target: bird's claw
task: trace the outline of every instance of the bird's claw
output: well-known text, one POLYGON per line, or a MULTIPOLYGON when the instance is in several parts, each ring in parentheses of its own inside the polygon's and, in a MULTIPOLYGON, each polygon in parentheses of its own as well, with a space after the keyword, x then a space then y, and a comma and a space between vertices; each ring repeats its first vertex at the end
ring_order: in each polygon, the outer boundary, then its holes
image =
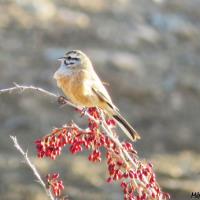
POLYGON ((59 105, 63 105, 67 104, 67 98, 63 96, 59 96, 57 100, 57 101, 59 105))

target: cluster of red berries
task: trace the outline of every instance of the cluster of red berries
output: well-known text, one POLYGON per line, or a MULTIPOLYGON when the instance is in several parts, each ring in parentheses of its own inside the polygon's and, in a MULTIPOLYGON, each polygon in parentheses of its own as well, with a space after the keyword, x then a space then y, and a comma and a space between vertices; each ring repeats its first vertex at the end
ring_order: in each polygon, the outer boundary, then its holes
POLYGON ((57 173, 52 173, 54 174, 49 174, 46 176, 47 188, 51 190, 56 197, 60 196, 61 194, 61 192, 64 188, 62 180, 59 180, 59 174, 57 173))
POLYGON ((110 183, 117 180, 121 181, 121 187, 124 193, 124 200, 133 200, 162 199, 170 199, 169 193, 162 192, 157 182, 156 183, 155 175, 152 168, 152 164, 148 163, 143 163, 138 159, 136 150, 134 149, 132 144, 128 142, 124 142, 122 145, 124 149, 128 152, 131 157, 132 162, 126 159, 122 159, 124 155, 123 150, 118 147, 113 145, 114 149, 107 150, 107 156, 106 154, 109 176, 106 182, 110 183))
MULTIPOLYGON (((170 198, 168 194, 162 192, 157 182, 156 183, 155 175, 152 169, 152 165, 148 163, 141 162, 138 158, 137 153, 132 144, 128 142, 123 142, 121 146, 117 145, 110 137, 105 134, 101 128, 102 121, 101 116, 99 112, 96 108, 90 108, 86 111, 89 115, 88 120, 88 129, 83 129, 79 128, 76 124, 72 123, 61 128, 57 128, 53 130, 51 134, 47 135, 41 139, 36 141, 36 145, 39 158, 48 157, 54 159, 61 154, 62 149, 68 144, 70 152, 73 154, 83 151, 84 148, 92 151, 87 158, 92 162, 97 162, 101 161, 102 157, 102 153, 100 149, 105 149, 109 176, 106 182, 120 181, 124 194, 124 200, 129 200, 166 199, 170 198), (125 153, 125 152, 129 154, 129 159, 125 153)), ((111 129, 116 126, 116 122, 112 119, 108 119, 106 122, 107 126, 111 129)))

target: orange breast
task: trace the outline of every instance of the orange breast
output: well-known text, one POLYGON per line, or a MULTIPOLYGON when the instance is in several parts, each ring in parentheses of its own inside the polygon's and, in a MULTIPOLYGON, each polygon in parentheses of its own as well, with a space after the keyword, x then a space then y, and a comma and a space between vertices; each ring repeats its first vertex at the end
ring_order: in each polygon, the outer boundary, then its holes
POLYGON ((74 103, 78 105, 89 107, 97 106, 101 107, 100 104, 104 103, 99 99, 97 95, 92 92, 91 88, 86 87, 86 86, 84 83, 84 81, 88 79, 87 75, 88 74, 83 71, 75 73, 72 75, 68 76, 64 76, 57 80, 57 82, 58 86, 62 89, 65 95, 74 103))

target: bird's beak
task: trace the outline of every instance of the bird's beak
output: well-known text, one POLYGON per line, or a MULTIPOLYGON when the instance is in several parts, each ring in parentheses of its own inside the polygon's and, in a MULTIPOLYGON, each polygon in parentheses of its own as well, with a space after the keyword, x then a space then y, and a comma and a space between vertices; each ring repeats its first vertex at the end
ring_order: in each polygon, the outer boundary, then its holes
POLYGON ((61 61, 64 59, 64 58, 65 57, 61 57, 56 60, 61 61))

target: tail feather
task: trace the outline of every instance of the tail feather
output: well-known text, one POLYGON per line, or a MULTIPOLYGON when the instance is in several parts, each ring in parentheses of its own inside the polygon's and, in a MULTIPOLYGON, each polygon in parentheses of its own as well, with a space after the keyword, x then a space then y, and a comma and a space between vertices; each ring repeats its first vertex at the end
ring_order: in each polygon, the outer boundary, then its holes
POLYGON ((133 141, 137 141, 135 140, 140 139, 140 136, 132 126, 118 113, 115 115, 113 115, 114 119, 116 119, 119 123, 120 127, 124 130, 125 134, 133 141))

